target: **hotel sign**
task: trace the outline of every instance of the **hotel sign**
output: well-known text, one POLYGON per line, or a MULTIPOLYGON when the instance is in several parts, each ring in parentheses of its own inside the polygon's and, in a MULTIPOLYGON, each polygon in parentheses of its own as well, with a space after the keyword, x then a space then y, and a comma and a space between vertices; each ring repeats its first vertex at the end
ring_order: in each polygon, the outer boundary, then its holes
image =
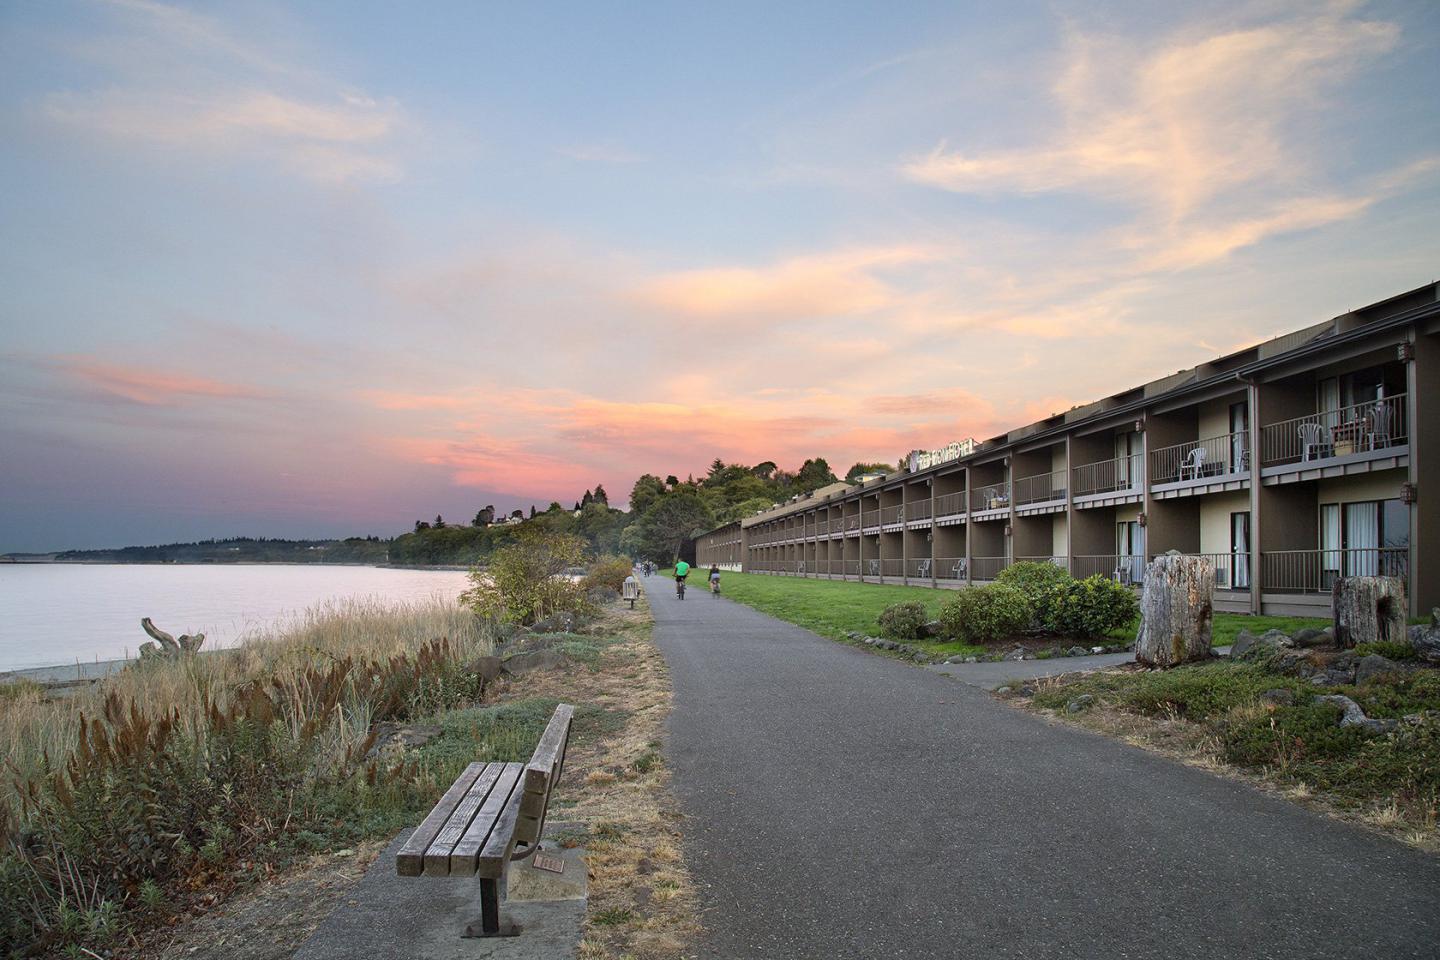
POLYGON ((953 442, 942 448, 928 451, 918 450, 913 451, 908 455, 909 469, 913 472, 925 469, 940 464, 956 460, 973 453, 977 443, 973 438, 960 441, 953 442))

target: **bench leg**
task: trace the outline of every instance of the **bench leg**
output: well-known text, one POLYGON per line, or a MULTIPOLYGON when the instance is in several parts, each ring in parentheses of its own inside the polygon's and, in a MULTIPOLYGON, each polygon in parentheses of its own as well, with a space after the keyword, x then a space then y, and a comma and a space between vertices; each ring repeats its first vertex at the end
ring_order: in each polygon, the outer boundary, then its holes
POLYGON ((499 880, 483 877, 480 881, 482 917, 479 923, 471 922, 465 929, 462 937, 469 938, 507 936, 514 936, 520 934, 520 927, 513 922, 501 919, 499 897, 499 880))

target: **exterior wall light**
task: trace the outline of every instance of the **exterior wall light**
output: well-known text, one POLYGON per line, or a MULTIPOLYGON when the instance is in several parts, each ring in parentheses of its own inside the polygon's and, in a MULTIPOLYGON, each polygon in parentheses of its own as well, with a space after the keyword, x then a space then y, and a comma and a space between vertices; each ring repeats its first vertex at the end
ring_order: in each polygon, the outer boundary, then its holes
POLYGON ((1399 361, 1410 361, 1414 359, 1414 344, 1408 341, 1397 344, 1397 356, 1399 361))
POLYGON ((1146 513, 1142 511, 1137 514, 1137 522, 1139 526, 1144 527, 1148 524, 1148 517, 1146 513))
POLYGON ((1400 499, 1403 504, 1412 505, 1418 501, 1418 490, 1416 485, 1411 482, 1406 482, 1401 485, 1400 492, 1400 499))

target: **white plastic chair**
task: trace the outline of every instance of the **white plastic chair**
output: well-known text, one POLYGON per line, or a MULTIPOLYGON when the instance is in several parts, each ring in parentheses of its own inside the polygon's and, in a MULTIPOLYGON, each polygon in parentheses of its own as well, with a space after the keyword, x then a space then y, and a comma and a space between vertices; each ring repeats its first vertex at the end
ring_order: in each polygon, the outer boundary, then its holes
POLYGON ((1333 440, 1330 428, 1318 423, 1308 422, 1301 424, 1298 428, 1298 432, 1302 445, 1302 461, 1308 461, 1333 454, 1333 440))
POLYGON ((1185 481, 1187 472, 1191 475, 1187 479, 1199 479, 1203 471, 1206 458, 1206 451, 1204 447, 1195 447, 1190 452, 1180 466, 1180 479, 1185 481))
POLYGON ((1381 401, 1372 408, 1369 415, 1369 445, 1372 450, 1390 446, 1393 413, 1392 408, 1388 403, 1381 401))
POLYGON ((929 577, 930 574, 931 560, 926 559, 918 562, 916 577, 923 578, 929 577))

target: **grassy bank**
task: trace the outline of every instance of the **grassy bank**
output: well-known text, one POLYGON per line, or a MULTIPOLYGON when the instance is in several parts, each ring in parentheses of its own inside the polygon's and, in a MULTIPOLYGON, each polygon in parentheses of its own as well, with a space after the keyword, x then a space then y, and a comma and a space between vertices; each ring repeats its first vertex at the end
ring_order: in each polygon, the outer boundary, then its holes
POLYGON ((1333 685, 1318 689, 1308 680, 1275 671, 1269 664, 1222 660, 1164 671, 1120 670, 1039 680, 1030 703, 1034 708, 1212 770, 1234 774, 1350 819, 1357 819, 1421 848, 1440 851, 1440 670, 1426 669, 1381 674, 1361 684, 1333 685), (1401 720, 1394 731, 1378 733, 1356 726, 1340 727, 1341 707, 1315 699, 1317 694, 1349 696, 1372 718, 1401 720))
MULTIPOLYGON (((880 636, 878 617, 885 608, 899 602, 916 601, 924 604, 932 619, 938 616, 940 605, 953 591, 929 588, 726 572, 721 573, 723 595, 832 639, 844 640, 850 631, 880 636)), ((1266 617, 1219 613, 1214 616, 1214 645, 1227 646, 1242 628, 1256 633, 1276 627, 1290 632, 1306 626, 1324 626, 1330 621, 1288 617, 1266 617)), ((944 655, 981 653, 984 649, 955 643, 915 643, 922 649, 944 655)), ((704 571, 697 569, 690 579, 696 592, 704 591, 704 571)), ((1115 640, 1134 640, 1134 627, 1111 633, 1115 640)))

